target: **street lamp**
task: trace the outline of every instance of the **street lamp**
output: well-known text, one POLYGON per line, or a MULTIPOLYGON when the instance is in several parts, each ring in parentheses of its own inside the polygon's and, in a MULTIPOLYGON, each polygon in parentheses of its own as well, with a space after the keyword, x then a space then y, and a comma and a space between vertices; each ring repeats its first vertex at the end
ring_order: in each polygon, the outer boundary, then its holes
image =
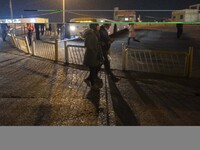
POLYGON ((65 23, 65 0, 63 0, 63 23, 65 23))
POLYGON ((12 4, 12 0, 10 0, 10 12, 12 23, 13 21, 13 15, 12 4))
POLYGON ((65 19, 65 0, 63 0, 63 25, 61 31, 62 35, 61 33, 61 39, 68 38, 70 38, 69 27, 69 26, 70 25, 66 24, 65 19))

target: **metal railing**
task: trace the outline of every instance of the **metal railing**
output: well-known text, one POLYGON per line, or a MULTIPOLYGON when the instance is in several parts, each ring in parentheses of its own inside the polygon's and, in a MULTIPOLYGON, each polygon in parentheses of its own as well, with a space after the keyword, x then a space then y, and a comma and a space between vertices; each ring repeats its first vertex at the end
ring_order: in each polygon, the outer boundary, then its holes
POLYGON ((86 48, 84 47, 86 46, 80 46, 70 45, 66 45, 66 41, 64 42, 65 44, 64 43, 65 47, 65 63, 71 64, 82 65, 83 65, 84 56, 86 48))
POLYGON ((27 37, 26 36, 22 37, 15 36, 14 34, 10 34, 7 36, 11 37, 9 39, 11 44, 15 47, 19 49, 20 50, 21 50, 26 53, 30 53, 31 52, 30 49, 27 37))
POLYGON ((32 40, 32 45, 30 48, 29 44, 28 39, 25 35, 25 37, 18 37, 13 34, 9 34, 9 40, 12 45, 20 50, 21 50, 26 53, 31 54, 35 56, 41 57, 46 59, 55 60, 53 61, 58 61, 58 40, 55 40, 55 42, 48 41, 44 41, 40 40, 41 41, 36 41, 32 40))
POLYGON ((131 70, 135 71, 148 72, 164 74, 168 75, 177 76, 191 77, 192 69, 193 52, 193 48, 191 47, 190 46, 189 53, 183 52, 160 51, 155 50, 137 49, 126 47, 126 45, 122 45, 122 70, 131 70))
POLYGON ((32 49, 32 54, 35 56, 41 57, 47 59, 51 60, 58 61, 58 40, 55 40, 55 42, 45 41, 32 41, 33 44, 32 49))

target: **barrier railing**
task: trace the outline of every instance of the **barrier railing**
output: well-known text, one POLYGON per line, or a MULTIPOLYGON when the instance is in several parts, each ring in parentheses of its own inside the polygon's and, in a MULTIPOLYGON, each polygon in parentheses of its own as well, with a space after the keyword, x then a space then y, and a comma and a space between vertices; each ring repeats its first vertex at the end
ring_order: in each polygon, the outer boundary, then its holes
POLYGON ((190 46, 189 53, 183 52, 160 51, 154 50, 134 49, 135 48, 126 47, 126 45, 122 45, 122 70, 129 70, 146 72, 159 73, 168 75, 177 76, 191 77, 192 70, 193 52, 193 48, 191 47, 190 46))
POLYGON ((65 47, 65 63, 71 64, 82 65, 83 65, 84 56, 86 48, 83 46, 67 45, 66 46, 66 41, 64 42, 65 44, 64 43, 65 47))
MULTIPOLYGON (((31 54, 35 56, 41 57, 46 59, 55 60, 53 61, 58 61, 58 40, 55 40, 55 42, 48 41, 44 41, 40 40, 41 41, 36 41, 32 40, 32 45, 30 48, 29 44, 28 39, 25 35, 25 37, 17 37, 13 34, 9 34, 9 40, 12 45, 20 50, 21 50, 26 53, 31 54)), ((63 55, 61 52, 60 53, 60 55, 63 55)))
POLYGON ((57 61, 58 61, 58 40, 55 40, 55 42, 45 41, 33 41, 32 52, 33 55, 36 56, 52 60, 57 61))
POLYGON ((10 43, 15 47, 19 49, 20 50, 21 50, 26 53, 30 53, 31 52, 30 49, 27 37, 26 36, 22 37, 15 36, 14 34, 8 34, 10 43))

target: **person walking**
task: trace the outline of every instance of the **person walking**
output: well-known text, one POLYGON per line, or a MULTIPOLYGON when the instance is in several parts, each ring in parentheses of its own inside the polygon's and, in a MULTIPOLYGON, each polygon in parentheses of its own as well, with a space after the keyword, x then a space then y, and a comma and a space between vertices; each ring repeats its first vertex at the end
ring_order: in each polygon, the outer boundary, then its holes
POLYGON ((32 40, 32 35, 34 31, 34 28, 32 24, 31 23, 27 23, 28 36, 29 46, 31 46, 32 42, 31 44, 32 40))
POLYGON ((176 24, 177 32, 177 38, 180 38, 181 34, 182 36, 183 30, 183 24, 176 24))
POLYGON ((110 66, 110 62, 109 58, 110 56, 109 51, 111 44, 113 41, 108 34, 108 31, 111 25, 112 24, 106 23, 101 26, 99 31, 100 35, 101 46, 103 54, 104 62, 105 70, 109 77, 110 75, 111 79, 115 82, 118 82, 120 79, 116 77, 115 76, 112 72, 110 66))
POLYGON ((43 36, 45 31, 44 28, 45 28, 45 24, 43 22, 41 25, 40 23, 41 35, 43 36))
POLYGON ((130 39, 133 39, 133 41, 139 42, 141 42, 134 37, 136 37, 135 28, 134 30, 134 25, 133 23, 129 24, 128 31, 129 29, 128 42, 127 44, 129 45, 130 43, 130 39))
POLYGON ((6 41, 7 31, 10 27, 6 24, 8 23, 3 23, 1 24, 2 36, 2 40, 5 42, 6 41))
POLYGON ((83 64, 89 68, 90 72, 88 78, 84 79, 84 80, 89 87, 91 84, 91 88, 96 89, 100 89, 99 80, 102 80, 98 77, 98 73, 100 70, 101 66, 103 63, 103 59, 101 47, 100 43, 99 28, 99 24, 94 24, 94 23, 89 25, 90 29, 86 32, 84 33, 85 43, 86 50, 85 52, 83 64))
POLYGON ((40 24, 39 23, 35 23, 35 30, 36 36, 36 40, 40 40, 40 24))

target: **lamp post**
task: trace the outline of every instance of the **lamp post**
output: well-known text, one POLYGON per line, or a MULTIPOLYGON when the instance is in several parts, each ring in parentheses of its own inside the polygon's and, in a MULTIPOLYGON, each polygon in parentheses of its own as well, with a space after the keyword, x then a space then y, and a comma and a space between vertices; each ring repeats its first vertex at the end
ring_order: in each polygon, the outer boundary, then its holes
POLYGON ((12 0, 10 0, 10 12, 12 23, 13 21, 13 15, 12 4, 12 0))
POLYGON ((69 26, 70 25, 66 24, 65 15, 65 0, 63 0, 63 25, 61 31, 61 38, 62 40, 66 38, 70 38, 69 26))
POLYGON ((65 23, 65 0, 63 0, 63 23, 65 23))
POLYGON ((64 39, 66 35, 65 34, 65 0, 63 0, 63 24, 61 28, 61 40, 63 40, 64 39))

